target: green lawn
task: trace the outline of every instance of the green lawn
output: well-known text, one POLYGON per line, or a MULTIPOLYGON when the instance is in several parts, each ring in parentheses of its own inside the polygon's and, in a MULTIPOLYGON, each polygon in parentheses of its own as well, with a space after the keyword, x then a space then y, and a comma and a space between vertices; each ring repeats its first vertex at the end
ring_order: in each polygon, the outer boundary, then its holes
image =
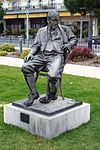
MULTIPOLYGON (((67 97, 79 100, 90 103, 91 105, 91 119, 88 123, 83 125, 76 129, 65 133, 51 140, 46 139, 41 137, 35 136, 32 135, 23 130, 18 128, 11 125, 4 124, 3 119, 3 109, 4 108, 0 107, 0 150, 99 150, 100 148, 100 95, 100 80, 98 79, 93 79, 75 76, 69 75, 63 75, 63 88, 64 96, 67 97)), ((28 90, 27 86, 25 82, 22 74, 19 68, 0 66, 0 104, 4 104, 25 98, 27 96, 28 90)), ((38 81, 38 89, 39 93, 44 93, 46 89, 46 78, 44 77, 40 77, 38 81)))

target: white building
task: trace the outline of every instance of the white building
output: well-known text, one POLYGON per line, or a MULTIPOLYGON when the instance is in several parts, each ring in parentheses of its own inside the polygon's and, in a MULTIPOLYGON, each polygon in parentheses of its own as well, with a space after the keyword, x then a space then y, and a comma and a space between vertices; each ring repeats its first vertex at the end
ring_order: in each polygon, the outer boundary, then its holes
MULTIPOLYGON (((79 30, 80 18, 80 14, 75 14, 72 16, 66 9, 64 5, 63 0, 15 0, 11 1, 7 0, 2 0, 3 2, 3 6, 7 11, 6 15, 4 17, 4 28, 10 30, 10 31, 14 29, 21 29, 26 28, 26 6, 29 7, 29 16, 28 14, 29 22, 29 28, 40 28, 41 26, 45 26, 47 23, 47 14, 48 10, 55 8, 59 12, 60 16, 61 23, 65 24, 66 25, 78 25, 78 29, 77 30, 79 30)), ((93 25, 93 36, 95 36, 100 35, 100 19, 94 18, 93 25)), ((84 27, 87 23, 88 24, 89 19, 89 15, 85 15, 87 16, 83 16, 83 25, 84 27)), ((86 27, 88 29, 87 25, 86 27)), ((80 31, 76 31, 78 32, 80 31)))

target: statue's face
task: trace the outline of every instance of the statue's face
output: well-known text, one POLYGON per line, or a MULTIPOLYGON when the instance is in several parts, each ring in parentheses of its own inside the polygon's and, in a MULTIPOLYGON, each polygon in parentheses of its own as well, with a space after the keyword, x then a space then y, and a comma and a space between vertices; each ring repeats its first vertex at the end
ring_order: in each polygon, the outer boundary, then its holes
POLYGON ((53 17, 49 19, 48 22, 49 25, 51 29, 55 30, 57 27, 59 23, 59 21, 58 17, 53 17))

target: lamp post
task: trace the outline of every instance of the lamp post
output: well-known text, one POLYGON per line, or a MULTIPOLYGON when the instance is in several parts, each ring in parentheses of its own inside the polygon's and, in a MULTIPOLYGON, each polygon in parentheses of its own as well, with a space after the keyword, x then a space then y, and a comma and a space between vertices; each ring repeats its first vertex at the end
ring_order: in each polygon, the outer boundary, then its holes
POLYGON ((27 43, 27 47, 29 47, 29 10, 30 6, 28 4, 25 8, 26 12, 26 37, 27 43))
POLYGON ((91 48, 92 50, 92 41, 93 27, 93 20, 94 12, 91 12, 89 16, 89 20, 88 31, 88 48, 91 48))
POLYGON ((81 15, 80 20, 80 41, 82 44, 82 36, 83 24, 83 19, 81 15))
POLYGON ((83 26, 83 16, 86 15, 86 9, 83 7, 82 6, 79 10, 80 14, 81 14, 80 21, 80 37, 81 47, 82 45, 82 38, 83 26))

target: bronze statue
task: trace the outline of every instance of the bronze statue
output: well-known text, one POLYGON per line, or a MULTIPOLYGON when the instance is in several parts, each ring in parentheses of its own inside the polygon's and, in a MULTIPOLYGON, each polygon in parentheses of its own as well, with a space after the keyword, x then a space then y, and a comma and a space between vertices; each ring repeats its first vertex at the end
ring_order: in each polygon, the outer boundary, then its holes
POLYGON ((30 51, 28 55, 25 57, 24 62, 25 62, 22 67, 22 71, 24 75, 26 82, 30 90, 27 101, 24 102, 24 105, 29 106, 33 104, 34 100, 39 98, 39 95, 36 88, 35 78, 33 74, 37 71, 41 71, 44 67, 47 69, 48 73, 48 78, 49 84, 50 90, 49 88, 48 98, 43 99, 39 102, 44 103, 48 103, 52 100, 56 100, 57 99, 58 79, 63 70, 64 66, 65 60, 70 52, 77 43, 77 39, 76 37, 70 29, 66 26, 60 25, 59 22, 59 15, 57 11, 55 10, 51 10, 53 11, 48 12, 48 19, 47 17, 48 24, 47 26, 39 29, 36 36, 30 51))

